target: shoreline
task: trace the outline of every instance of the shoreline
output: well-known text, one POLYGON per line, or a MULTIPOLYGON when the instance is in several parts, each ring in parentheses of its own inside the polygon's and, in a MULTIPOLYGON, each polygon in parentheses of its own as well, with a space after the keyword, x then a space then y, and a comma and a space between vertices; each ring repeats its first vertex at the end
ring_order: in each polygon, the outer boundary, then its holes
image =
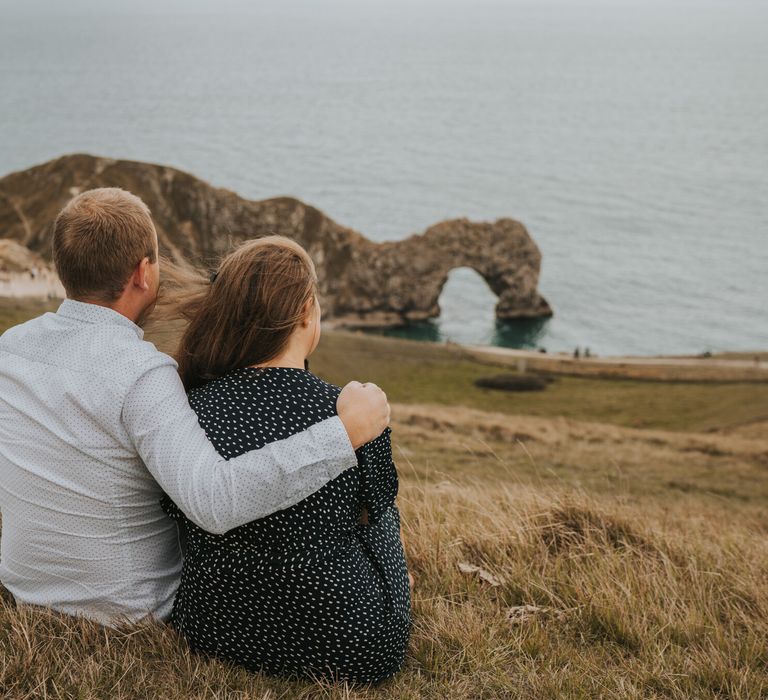
POLYGON ((703 357, 679 356, 655 356, 649 357, 633 356, 593 357, 576 358, 566 353, 544 353, 491 346, 474 346, 461 346, 469 356, 479 360, 491 360, 506 367, 513 366, 521 373, 529 370, 576 376, 587 376, 606 379, 625 378, 653 381, 751 381, 768 382, 768 362, 760 352, 754 354, 756 359, 730 359, 721 356, 703 357))
MULTIPOLYGON (((597 366, 603 363, 613 366, 621 364, 673 365, 682 366, 689 364, 707 362, 711 364, 724 363, 722 366, 735 368, 740 364, 745 368, 753 367, 768 368, 768 349, 745 349, 699 352, 689 351, 678 354, 666 352, 650 354, 611 354, 574 357, 571 350, 553 350, 547 351, 536 348, 519 348, 503 345, 481 344, 470 342, 460 342, 450 339, 430 338, 386 333, 387 330, 407 328, 409 324, 400 321, 389 324, 381 322, 362 323, 356 320, 351 322, 345 317, 334 318, 322 321, 324 328, 335 332, 359 334, 375 338, 389 338, 407 342, 426 343, 431 346, 454 347, 464 349, 471 353, 476 352, 530 359, 537 365, 541 364, 539 360, 548 365, 553 365, 560 361, 577 366, 597 366)), ((504 364, 510 364, 509 359, 504 357, 504 364)))
POLYGON ((457 359, 469 359, 502 369, 511 369, 518 373, 530 372, 603 379, 634 379, 648 381, 675 382, 768 382, 768 351, 726 353, 709 357, 698 357, 689 355, 671 356, 622 356, 575 358, 568 353, 542 353, 537 351, 508 348, 499 346, 467 345, 450 342, 438 342, 399 338, 353 330, 331 323, 325 329, 334 333, 359 337, 363 336, 375 343, 384 341, 408 344, 424 344, 456 354, 457 359))

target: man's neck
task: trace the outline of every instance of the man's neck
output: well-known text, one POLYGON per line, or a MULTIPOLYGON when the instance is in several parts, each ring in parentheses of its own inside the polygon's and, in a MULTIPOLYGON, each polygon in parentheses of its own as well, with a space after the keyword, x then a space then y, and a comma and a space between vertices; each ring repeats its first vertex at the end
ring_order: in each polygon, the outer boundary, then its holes
POLYGON ((135 305, 129 303, 122 298, 110 302, 92 298, 79 298, 74 300, 82 303, 86 303, 110 309, 124 316, 134 323, 138 325, 144 311, 136 309, 135 305))

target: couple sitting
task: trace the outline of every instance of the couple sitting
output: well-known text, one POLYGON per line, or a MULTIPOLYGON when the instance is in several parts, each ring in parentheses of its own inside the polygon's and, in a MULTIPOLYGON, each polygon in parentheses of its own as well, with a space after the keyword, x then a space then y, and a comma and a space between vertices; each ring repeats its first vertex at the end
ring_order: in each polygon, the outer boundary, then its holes
POLYGON ((156 315, 188 319, 175 362, 143 339, 140 325, 156 305, 160 280, 157 235, 148 210, 140 199, 120 189, 99 189, 80 194, 65 207, 54 224, 54 262, 68 296, 58 310, 8 330, 0 339, 0 578, 19 604, 44 606, 109 624, 151 616, 170 620, 195 649, 270 674, 326 677, 372 684, 393 675, 402 664, 410 630, 410 591, 395 500, 398 484, 388 431, 389 409, 385 396, 376 385, 352 383, 339 391, 304 368, 320 337, 320 313, 313 262, 297 243, 277 236, 247 242, 223 260, 212 280, 176 269, 156 315))

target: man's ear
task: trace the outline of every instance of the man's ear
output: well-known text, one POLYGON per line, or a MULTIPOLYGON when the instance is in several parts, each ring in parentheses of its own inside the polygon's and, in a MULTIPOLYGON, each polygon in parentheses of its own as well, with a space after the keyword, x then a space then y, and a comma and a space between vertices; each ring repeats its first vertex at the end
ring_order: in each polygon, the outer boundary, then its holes
POLYGON ((148 257, 144 257, 136 267, 131 281, 132 281, 133 286, 145 291, 149 290, 150 286, 149 270, 151 264, 148 257))

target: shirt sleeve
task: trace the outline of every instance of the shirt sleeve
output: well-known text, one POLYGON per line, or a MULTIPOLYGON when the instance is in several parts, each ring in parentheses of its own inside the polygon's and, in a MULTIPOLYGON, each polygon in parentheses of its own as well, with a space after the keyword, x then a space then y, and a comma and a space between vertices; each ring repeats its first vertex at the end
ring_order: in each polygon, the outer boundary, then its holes
POLYGON ((398 491, 398 478, 396 468, 392 458, 391 439, 391 431, 388 427, 379 437, 363 446, 357 451, 361 485, 361 493, 360 500, 367 510, 369 523, 375 523, 379 521, 384 513, 394 504, 398 491))
POLYGON ((220 456, 208 439, 188 401, 184 388, 173 365, 169 364, 150 369, 128 390, 123 407, 123 423, 148 470, 168 495, 195 524, 207 531, 219 534, 293 505, 315 492, 346 469, 355 466, 357 459, 340 418, 336 416, 312 426, 305 431, 229 460, 220 456))

